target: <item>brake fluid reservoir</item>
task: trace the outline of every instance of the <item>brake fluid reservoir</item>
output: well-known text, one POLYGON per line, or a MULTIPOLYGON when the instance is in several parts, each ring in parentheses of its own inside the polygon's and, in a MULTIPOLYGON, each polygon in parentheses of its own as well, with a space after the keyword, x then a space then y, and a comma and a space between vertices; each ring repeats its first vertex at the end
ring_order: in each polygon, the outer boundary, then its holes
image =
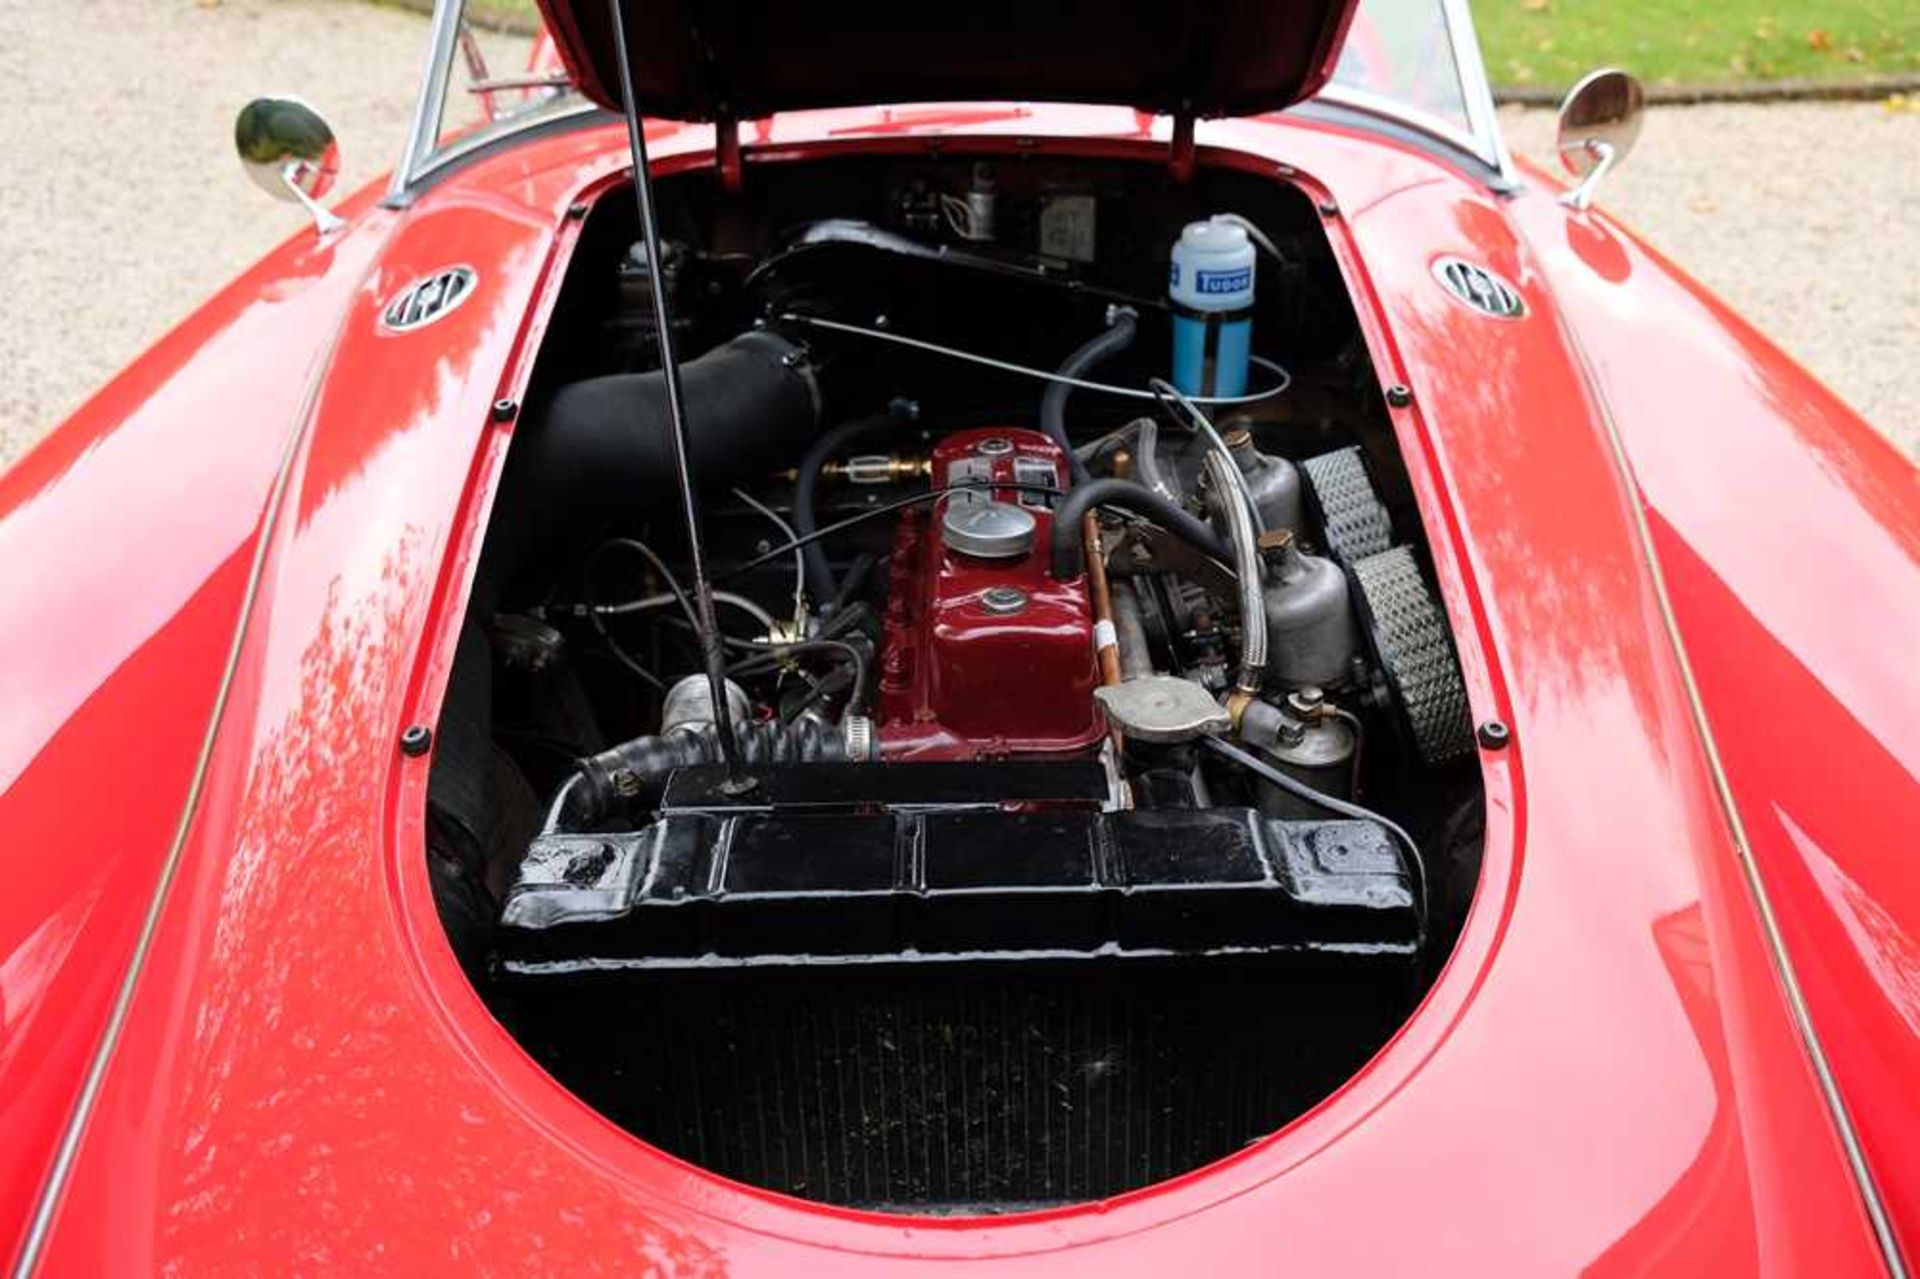
POLYGON ((1249 369, 1256 252, 1244 228, 1222 216, 1186 225, 1172 251, 1170 291, 1173 313, 1173 382, 1183 393, 1196 396, 1237 396, 1245 393, 1249 369))

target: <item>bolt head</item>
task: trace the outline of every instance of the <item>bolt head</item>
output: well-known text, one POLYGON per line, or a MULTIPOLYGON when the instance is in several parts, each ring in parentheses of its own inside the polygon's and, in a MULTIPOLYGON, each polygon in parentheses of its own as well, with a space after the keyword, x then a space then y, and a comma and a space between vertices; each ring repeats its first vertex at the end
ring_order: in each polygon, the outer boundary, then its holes
POLYGON ((1413 400, 1413 394, 1409 387, 1400 384, 1396 384, 1386 388, 1386 400, 1391 407, 1402 408, 1409 406, 1413 400))
POLYGON ((1477 740, 1482 747, 1488 750, 1502 750, 1510 743, 1510 730, 1502 721, 1490 720, 1481 724, 1476 731, 1477 740))
POLYGON ((1028 598, 1025 592, 1016 587, 1005 585, 997 585, 987 589, 981 596, 981 604, 986 612, 996 615, 1010 615, 1022 612, 1027 606, 1028 598))
POLYGON ((424 755, 431 747, 433 736, 432 730, 425 725, 415 724, 406 728, 401 735, 399 745, 403 754, 409 757, 418 757, 424 755))

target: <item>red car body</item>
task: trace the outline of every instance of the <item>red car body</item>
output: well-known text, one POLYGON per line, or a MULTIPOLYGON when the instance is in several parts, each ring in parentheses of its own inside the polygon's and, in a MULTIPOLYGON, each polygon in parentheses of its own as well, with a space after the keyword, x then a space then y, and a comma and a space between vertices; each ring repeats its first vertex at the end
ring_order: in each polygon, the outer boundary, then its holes
MULTIPOLYGON (((1201 125, 1199 160, 1294 181, 1320 201, 1377 369, 1413 392, 1394 425, 1418 494, 1477 719, 1510 724, 1511 746, 1480 754, 1488 808, 1483 880, 1456 952, 1416 1015, 1364 1070, 1307 1116, 1214 1166, 1112 1201, 990 1220, 898 1218, 803 1203, 715 1178, 624 1133, 550 1081, 491 1017, 461 975, 433 909, 422 849, 427 760, 399 752, 402 730, 435 720, 490 500, 515 423, 492 406, 518 397, 578 230, 568 208, 624 178, 625 134, 612 120, 494 148, 395 209, 361 193, 338 237, 294 236, 126 371, 0 481, 0 811, 10 888, 0 906, 0 1235, 41 1274, 655 1270, 703 1274, 1038 1273, 1879 1273, 1890 1265, 1862 1188, 1869 1179, 1909 1250, 1920 1240, 1920 691, 1920 496, 1913 467, 1805 372, 1605 215, 1570 212, 1539 177, 1503 196, 1419 147, 1322 122, 1270 117, 1201 125), (473 265, 484 285, 422 341, 382 333, 379 309, 400 285, 451 260, 473 265), (1491 325, 1433 286, 1431 263, 1449 253, 1486 263, 1520 287, 1528 314, 1491 325)), ((1123 108, 828 110, 777 116, 751 134, 749 167, 847 151, 1164 155, 1167 131, 1123 108)), ((661 172, 714 163, 712 129, 690 125, 652 139, 661 172)))

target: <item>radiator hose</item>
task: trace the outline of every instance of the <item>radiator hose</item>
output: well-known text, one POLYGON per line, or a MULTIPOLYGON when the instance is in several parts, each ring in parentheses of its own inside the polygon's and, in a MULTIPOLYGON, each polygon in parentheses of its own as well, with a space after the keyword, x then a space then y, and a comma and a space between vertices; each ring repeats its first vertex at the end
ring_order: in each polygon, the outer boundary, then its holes
MULTIPOLYGON (((1117 306, 1109 308, 1107 329, 1073 352, 1056 370, 1061 377, 1081 378, 1097 366, 1130 347, 1137 333, 1137 315, 1131 308, 1117 306)), ((1039 415, 1039 427, 1068 457, 1074 485, 1082 485, 1089 481, 1089 473, 1070 442, 1065 421, 1065 407, 1073 388, 1064 382, 1050 382, 1042 397, 1039 415)))
MULTIPOLYGON (((621 804, 642 794, 650 782, 677 768, 723 762, 716 726, 710 721, 683 726, 665 734, 641 736, 579 761, 579 770, 562 786, 550 810, 544 834, 575 830, 615 813, 621 804)), ((789 722, 735 723, 735 735, 742 761, 749 766, 847 761, 851 756, 843 728, 804 716, 789 722)))
POLYGON ((1209 524, 1150 489, 1132 481, 1105 478, 1078 485, 1059 501, 1052 518, 1050 540, 1050 573, 1056 580, 1071 580, 1085 571, 1082 521, 1086 512, 1096 507, 1114 507, 1142 515, 1216 559, 1232 562, 1232 554, 1209 524))

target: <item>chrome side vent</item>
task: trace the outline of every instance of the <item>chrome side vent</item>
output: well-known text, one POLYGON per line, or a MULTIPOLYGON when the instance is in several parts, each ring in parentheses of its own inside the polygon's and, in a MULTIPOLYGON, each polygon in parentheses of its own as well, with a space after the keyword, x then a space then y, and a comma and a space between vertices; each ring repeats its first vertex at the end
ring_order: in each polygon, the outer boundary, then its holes
POLYGON ((1432 273, 1445 289, 1460 302, 1489 316, 1504 319, 1520 318, 1525 312, 1525 304, 1517 289, 1505 279, 1484 267, 1462 258, 1449 256, 1435 260, 1432 273))
POLYGON ((388 302, 382 313, 382 326, 390 332, 404 332, 420 328, 448 315, 474 291, 478 275, 466 265, 446 268, 411 282, 388 302))

